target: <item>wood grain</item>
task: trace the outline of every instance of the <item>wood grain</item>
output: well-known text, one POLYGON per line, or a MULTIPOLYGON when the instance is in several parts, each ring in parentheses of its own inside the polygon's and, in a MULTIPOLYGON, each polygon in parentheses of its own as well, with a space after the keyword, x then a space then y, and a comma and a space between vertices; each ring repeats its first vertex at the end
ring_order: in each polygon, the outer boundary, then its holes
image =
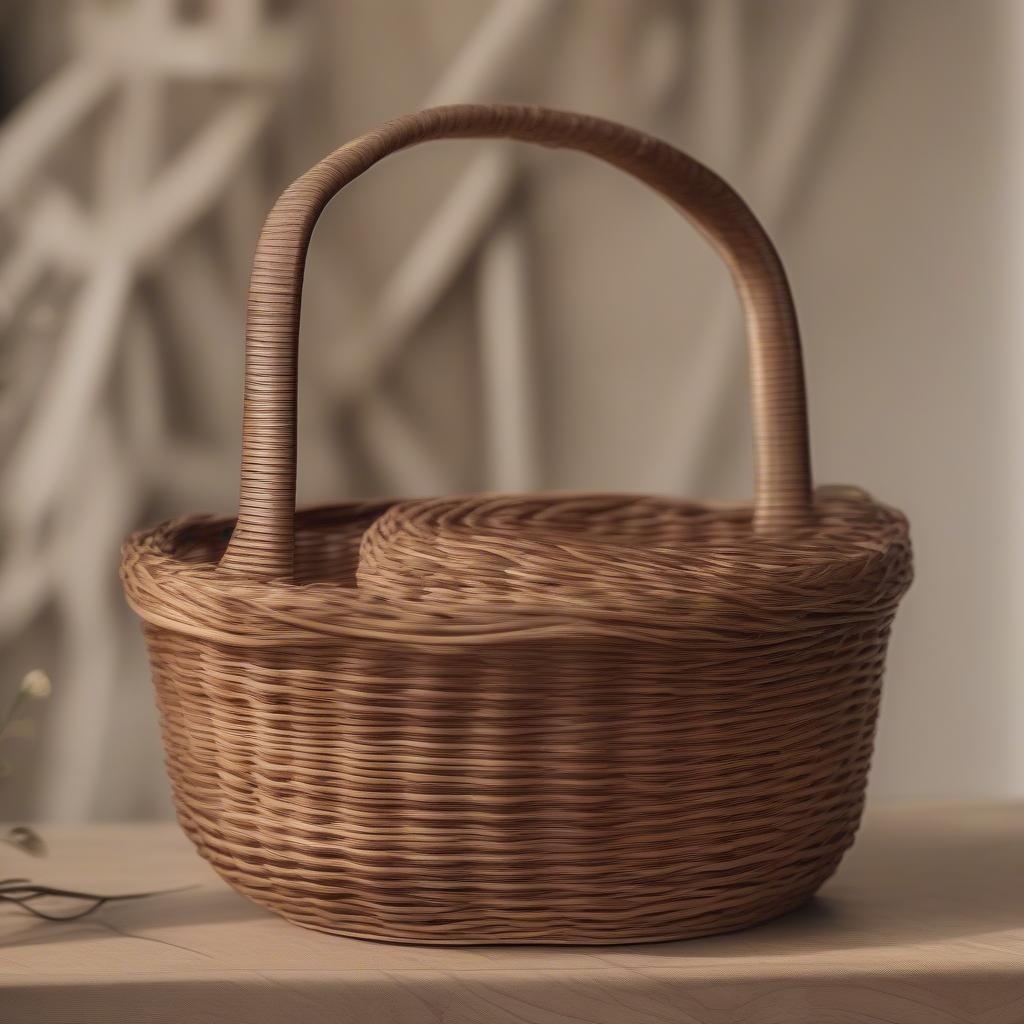
POLYGON ((54 854, 33 872, 42 881, 115 891, 196 883, 195 891, 106 908, 91 919, 68 925, 40 924, 11 909, 0 912, 0 1022, 73 1021, 79 1024, 117 1020, 266 1024, 289 1020, 312 1024, 383 1021, 393 1024, 562 1024, 666 1024, 878 1022, 897 1024, 1021 1024, 1024 1014, 1024 805, 889 806, 868 813, 862 836, 839 872, 811 905, 772 923, 730 936, 638 947, 507 947, 427 948, 367 942, 296 929, 232 892, 193 851, 177 829, 168 825, 46 829, 54 854))

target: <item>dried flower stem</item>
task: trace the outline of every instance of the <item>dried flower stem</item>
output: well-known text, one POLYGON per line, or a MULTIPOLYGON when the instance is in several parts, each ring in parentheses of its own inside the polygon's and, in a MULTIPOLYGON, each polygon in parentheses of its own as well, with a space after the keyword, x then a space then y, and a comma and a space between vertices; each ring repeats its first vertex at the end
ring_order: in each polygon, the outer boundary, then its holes
POLYGON ((138 893, 115 895, 101 895, 57 888, 30 883, 27 879, 13 878, 0 881, 0 901, 14 904, 38 918, 48 921, 74 921, 85 917, 109 902, 134 900, 186 891, 197 887, 192 886, 138 893), (35 901, 46 898, 65 899, 85 901, 88 905, 83 909, 66 914, 49 913, 31 904, 35 901))

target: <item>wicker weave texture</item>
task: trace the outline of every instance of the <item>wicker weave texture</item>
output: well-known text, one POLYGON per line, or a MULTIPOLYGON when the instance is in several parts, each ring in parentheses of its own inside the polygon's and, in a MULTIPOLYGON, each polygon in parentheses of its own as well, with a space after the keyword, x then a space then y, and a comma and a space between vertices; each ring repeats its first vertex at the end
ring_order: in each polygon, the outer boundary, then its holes
POLYGON ((128 600, 143 618, 180 822, 203 854, 237 889, 301 925, 350 935, 434 943, 609 943, 677 938, 735 929, 772 917, 805 901, 834 870, 859 823, 890 625, 912 571, 904 516, 852 488, 824 488, 812 495, 798 333, 784 272, 752 214, 716 176, 665 144, 607 122, 532 108, 456 107, 404 118, 338 151, 285 192, 269 218, 257 249, 249 311, 242 495, 238 522, 192 516, 137 534, 125 544, 122 574, 128 600), (754 503, 726 506, 629 495, 486 495, 348 505, 294 513, 295 367, 303 262, 313 223, 333 193, 387 153, 425 139, 462 135, 505 135, 585 150, 627 170, 683 206, 726 256, 746 308, 751 348, 757 478, 754 503))

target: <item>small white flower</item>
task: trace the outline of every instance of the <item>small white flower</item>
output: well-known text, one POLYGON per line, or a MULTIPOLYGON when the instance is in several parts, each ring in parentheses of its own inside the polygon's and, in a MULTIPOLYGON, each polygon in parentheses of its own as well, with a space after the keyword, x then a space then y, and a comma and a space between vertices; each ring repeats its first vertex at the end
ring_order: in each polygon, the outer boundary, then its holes
POLYGON ((52 691, 51 681, 46 672, 40 669, 35 669, 28 672, 23 678, 20 685, 20 693, 32 699, 45 699, 49 697, 52 691))

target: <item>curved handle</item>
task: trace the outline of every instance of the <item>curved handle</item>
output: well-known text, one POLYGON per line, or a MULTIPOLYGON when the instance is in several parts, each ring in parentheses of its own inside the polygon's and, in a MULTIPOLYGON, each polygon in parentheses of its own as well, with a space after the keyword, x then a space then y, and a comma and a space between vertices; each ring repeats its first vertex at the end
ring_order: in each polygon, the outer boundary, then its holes
POLYGON ((761 533, 778 535, 808 520, 810 505, 810 466, 802 360, 796 315, 786 276, 770 239, 743 200, 711 170, 661 140, 599 118, 533 107, 458 105, 434 108, 396 119, 338 149, 286 188, 267 217, 254 256, 247 316, 242 467, 238 521, 219 567, 257 580, 286 579, 292 576, 296 466, 297 351, 302 283, 308 244, 317 219, 332 196, 387 155, 425 141, 444 138, 503 137, 586 152, 638 178, 673 203, 703 231, 730 268, 745 311, 750 356, 755 464, 755 529, 761 533))

